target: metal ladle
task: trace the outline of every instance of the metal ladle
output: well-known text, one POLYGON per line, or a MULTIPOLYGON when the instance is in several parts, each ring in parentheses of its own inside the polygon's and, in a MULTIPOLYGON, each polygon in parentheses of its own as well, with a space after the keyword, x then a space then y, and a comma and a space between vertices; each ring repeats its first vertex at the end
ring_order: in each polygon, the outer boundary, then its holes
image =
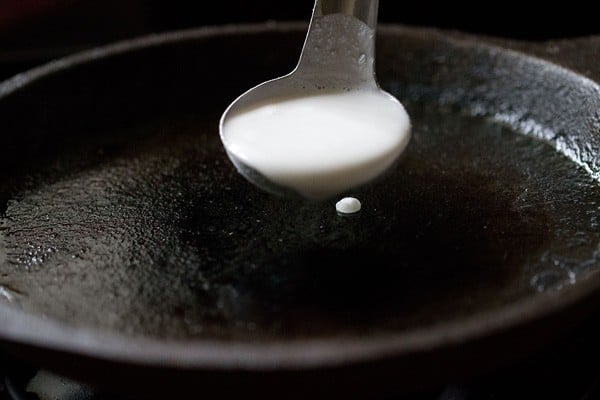
POLYGON ((349 90, 359 88, 371 88, 378 89, 374 68, 375 31, 377 23, 378 0, 316 0, 306 40, 297 66, 290 74, 262 83, 239 96, 226 110, 220 119, 220 136, 229 157, 240 174, 257 186, 265 190, 276 194, 295 197, 300 195, 293 190, 282 186, 271 181, 228 150, 227 141, 224 126, 228 117, 234 111, 295 90, 319 90, 325 88, 337 90, 349 90), (354 17, 365 29, 358 29, 350 27, 342 27, 329 23, 328 15, 342 14, 354 17))

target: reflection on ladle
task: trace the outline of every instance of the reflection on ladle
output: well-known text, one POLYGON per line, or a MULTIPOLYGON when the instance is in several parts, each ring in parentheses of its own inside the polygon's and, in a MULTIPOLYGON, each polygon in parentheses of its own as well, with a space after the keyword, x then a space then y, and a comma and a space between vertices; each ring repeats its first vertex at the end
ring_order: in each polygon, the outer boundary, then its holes
POLYGON ((221 118, 220 135, 229 157, 241 174, 259 187, 278 194, 294 195, 316 200, 325 199, 372 180, 387 170, 404 150, 410 138, 410 121, 402 105, 393 97, 379 88, 374 73, 374 46, 378 1, 366 0, 343 1, 317 0, 306 41, 297 67, 293 72, 283 77, 263 83, 245 93, 231 104, 221 118))

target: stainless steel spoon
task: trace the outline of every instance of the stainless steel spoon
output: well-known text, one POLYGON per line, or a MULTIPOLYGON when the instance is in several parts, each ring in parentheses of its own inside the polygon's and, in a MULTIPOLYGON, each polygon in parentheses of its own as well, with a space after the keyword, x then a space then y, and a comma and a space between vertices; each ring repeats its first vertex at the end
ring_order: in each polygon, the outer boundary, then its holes
POLYGON ((220 136, 229 157, 240 174, 260 188, 279 195, 298 197, 298 193, 290 189, 274 183, 230 152, 224 127, 227 118, 237 110, 251 106, 267 99, 287 94, 295 90, 320 90, 325 88, 336 90, 349 90, 368 87, 378 89, 374 71, 375 32, 377 22, 378 0, 316 0, 306 40, 297 66, 290 74, 263 83, 249 90, 236 99, 225 111, 220 122, 220 136), (328 15, 343 14, 351 16, 356 20, 348 19, 350 24, 356 21, 353 26, 344 26, 329 23, 328 15))

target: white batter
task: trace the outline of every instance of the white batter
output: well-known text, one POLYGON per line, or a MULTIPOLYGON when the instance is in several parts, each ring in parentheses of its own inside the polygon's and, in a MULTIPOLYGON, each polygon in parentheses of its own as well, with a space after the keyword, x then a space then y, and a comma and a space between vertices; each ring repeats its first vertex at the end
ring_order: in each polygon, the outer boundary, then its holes
POLYGON ((349 91, 299 91, 286 97, 273 98, 245 109, 232 111, 223 127, 223 140, 227 151, 275 183, 294 190, 307 198, 319 200, 327 198, 368 182, 386 170, 404 150, 410 138, 410 120, 403 106, 392 96, 375 88, 366 88, 349 91))
POLYGON ((353 197, 345 197, 336 203, 336 210, 338 213, 343 215, 348 214, 354 214, 360 211, 361 207, 361 202, 357 199, 353 197))

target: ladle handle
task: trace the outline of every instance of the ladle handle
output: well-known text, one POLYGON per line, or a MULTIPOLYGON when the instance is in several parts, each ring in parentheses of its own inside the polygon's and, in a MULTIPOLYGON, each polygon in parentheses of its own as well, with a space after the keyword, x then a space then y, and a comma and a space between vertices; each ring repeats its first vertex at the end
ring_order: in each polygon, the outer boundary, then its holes
POLYGON ((314 15, 317 16, 340 13, 352 16, 360 20, 373 29, 376 29, 379 0, 316 0, 314 11, 314 15))
POLYGON ((302 80, 309 85, 313 85, 318 88, 329 88, 346 89, 369 86, 373 88, 377 87, 374 70, 375 32, 377 23, 378 5, 378 0, 316 0, 309 30, 300 60, 294 74, 296 81, 302 80))

